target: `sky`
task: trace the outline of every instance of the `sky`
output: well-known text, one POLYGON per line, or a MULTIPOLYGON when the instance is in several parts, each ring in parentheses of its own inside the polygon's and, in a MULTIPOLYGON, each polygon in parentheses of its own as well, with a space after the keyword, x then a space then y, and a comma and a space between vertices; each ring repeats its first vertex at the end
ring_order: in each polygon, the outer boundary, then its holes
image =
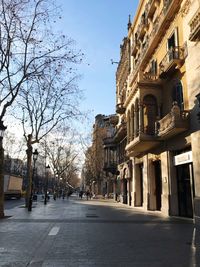
POLYGON ((115 95, 116 89, 115 84, 115 75, 117 67, 117 64, 111 64, 111 60, 118 62, 120 54, 120 45, 122 42, 123 38, 127 36, 127 25, 130 13, 132 22, 138 5, 139 0, 60 0, 56 0, 62 7, 62 15, 59 24, 63 33, 75 40, 77 49, 81 49, 85 56, 84 63, 79 67, 79 71, 82 76, 78 84, 81 90, 83 90, 85 98, 80 107, 85 110, 90 110, 90 117, 94 119, 97 114, 103 114, 107 115, 115 113, 116 100, 115 95))
MULTIPOLYGON (((56 4, 61 7, 61 18, 54 25, 58 31, 75 40, 77 50, 81 49, 85 56, 83 63, 78 66, 78 71, 81 75, 81 78, 78 83, 79 87, 84 93, 84 99, 81 103, 81 110, 85 111, 89 111, 89 122, 87 119, 86 123, 75 125, 81 135, 91 135, 93 122, 94 123, 96 114, 103 114, 107 115, 115 113, 116 101, 116 88, 115 75, 117 67, 117 64, 111 64, 111 59, 116 62, 119 62, 120 56, 120 44, 122 44, 123 38, 127 36, 127 26, 130 14, 132 22, 138 5, 139 0, 55 0, 56 4)), ((12 132, 16 132, 16 125, 12 123, 9 129, 12 132)), ((23 132, 18 131, 22 136, 23 132)))

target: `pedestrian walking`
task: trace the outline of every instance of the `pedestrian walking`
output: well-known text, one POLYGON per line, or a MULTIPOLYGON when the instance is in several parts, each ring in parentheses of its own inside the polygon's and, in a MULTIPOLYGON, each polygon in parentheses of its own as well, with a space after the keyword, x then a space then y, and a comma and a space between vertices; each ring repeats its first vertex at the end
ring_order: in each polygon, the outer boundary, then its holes
POLYGON ((53 195, 53 199, 56 200, 56 191, 54 191, 53 195))
POLYGON ((79 197, 82 199, 83 193, 82 189, 79 193, 79 197))
POLYGON ((87 200, 88 200, 90 196, 90 200, 91 199, 90 195, 91 197, 91 194, 89 190, 86 191, 86 196, 87 200))

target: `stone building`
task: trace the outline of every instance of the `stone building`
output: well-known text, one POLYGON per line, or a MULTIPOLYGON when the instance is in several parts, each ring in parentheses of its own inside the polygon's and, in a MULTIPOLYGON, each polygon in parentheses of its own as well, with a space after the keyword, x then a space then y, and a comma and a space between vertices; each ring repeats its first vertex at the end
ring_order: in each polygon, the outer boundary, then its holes
POLYGON ((116 76, 117 92, 116 97, 117 105, 116 112, 118 113, 119 121, 116 127, 120 133, 116 135, 115 142, 118 146, 123 139, 125 143, 125 157, 123 162, 118 164, 119 178, 123 187, 119 194, 126 195, 129 200, 124 202, 136 207, 140 207, 146 210, 159 211, 163 214, 190 217, 199 216, 200 182, 199 159, 199 123, 197 119, 199 108, 196 96, 199 92, 200 65, 198 59, 200 55, 199 42, 200 25, 199 21, 199 1, 165 0, 141 0, 132 24, 129 20, 128 33, 121 46, 120 60, 116 76), (126 129, 121 136, 120 132, 122 128, 126 129))
MULTIPOLYGON (((108 195, 113 192, 113 177, 112 170, 114 162, 114 158, 112 158, 112 163, 108 158, 108 150, 106 147, 106 138, 107 140, 113 135, 113 127, 110 122, 112 115, 106 116, 107 115, 98 114, 95 118, 95 122, 93 126, 92 141, 91 145, 86 152, 86 157, 82 175, 82 180, 85 180, 84 188, 88 188, 96 195, 108 195)), ((110 154, 109 157, 111 159, 110 154)))

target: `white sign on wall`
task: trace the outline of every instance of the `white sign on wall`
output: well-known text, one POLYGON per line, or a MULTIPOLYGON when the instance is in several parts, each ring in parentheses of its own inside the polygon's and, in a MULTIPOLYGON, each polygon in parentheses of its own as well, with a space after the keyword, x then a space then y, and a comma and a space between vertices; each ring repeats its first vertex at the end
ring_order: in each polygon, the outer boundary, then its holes
POLYGON ((187 152, 174 156, 174 164, 175 166, 183 164, 190 163, 192 162, 192 151, 188 151, 190 152, 187 152))

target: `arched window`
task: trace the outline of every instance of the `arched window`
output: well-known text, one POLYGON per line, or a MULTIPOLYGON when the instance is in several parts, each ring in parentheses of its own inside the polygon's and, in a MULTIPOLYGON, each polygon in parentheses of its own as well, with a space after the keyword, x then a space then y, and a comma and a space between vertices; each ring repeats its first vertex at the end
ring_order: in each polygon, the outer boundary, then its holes
POLYGON ((183 89, 182 84, 180 80, 177 80, 175 83, 173 90, 173 101, 176 101, 178 106, 179 106, 180 110, 184 110, 184 106, 183 93, 183 89))
POLYGON ((148 134, 149 135, 154 135, 155 133, 155 124, 158 111, 156 98, 152 95, 148 95, 144 97, 143 102, 143 110, 144 128, 144 133, 148 134))

